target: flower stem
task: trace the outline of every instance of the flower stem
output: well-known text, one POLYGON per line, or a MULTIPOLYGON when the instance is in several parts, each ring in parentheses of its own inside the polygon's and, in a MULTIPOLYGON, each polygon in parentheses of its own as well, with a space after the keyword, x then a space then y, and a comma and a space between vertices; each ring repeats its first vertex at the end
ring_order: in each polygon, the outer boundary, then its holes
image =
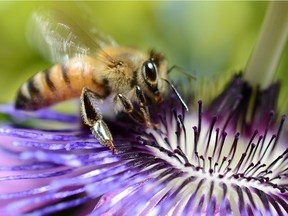
POLYGON ((288 2, 284 2, 272 1, 269 6, 260 32, 259 39, 256 44, 245 70, 244 79, 249 82, 253 86, 259 86, 261 90, 267 88, 271 84, 273 76, 279 63, 282 52, 288 37, 288 2))

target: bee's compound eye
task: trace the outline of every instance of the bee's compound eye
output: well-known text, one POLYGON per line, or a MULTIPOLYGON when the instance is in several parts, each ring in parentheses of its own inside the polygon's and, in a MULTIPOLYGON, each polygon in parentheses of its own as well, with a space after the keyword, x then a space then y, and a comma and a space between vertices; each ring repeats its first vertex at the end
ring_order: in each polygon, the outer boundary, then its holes
POLYGON ((151 82, 152 82, 156 81, 157 77, 157 67, 155 63, 151 60, 149 60, 143 63, 143 74, 145 79, 151 82))

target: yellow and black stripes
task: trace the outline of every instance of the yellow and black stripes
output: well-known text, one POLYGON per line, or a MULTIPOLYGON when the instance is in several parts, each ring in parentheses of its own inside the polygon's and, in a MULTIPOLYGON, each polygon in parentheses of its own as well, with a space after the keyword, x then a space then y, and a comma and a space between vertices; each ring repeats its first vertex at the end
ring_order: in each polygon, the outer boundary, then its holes
POLYGON ((70 79, 68 75, 67 68, 68 67, 64 64, 62 64, 61 67, 61 72, 63 79, 67 86, 68 84, 70 87, 71 82, 70 84, 70 79))
POLYGON ((76 97, 80 97, 83 88, 85 87, 97 93, 100 97, 105 98, 110 92, 110 90, 105 82, 101 78, 93 76, 96 66, 94 62, 91 58, 85 59, 77 59, 69 61, 65 64, 57 64, 45 70, 38 73, 32 77, 25 83, 19 89, 15 104, 16 109, 31 110, 35 110, 49 106, 62 101, 76 97))
POLYGON ((50 76, 51 68, 46 70, 38 73, 32 77, 25 83, 22 85, 18 92, 18 94, 16 100, 15 107, 18 109, 30 110, 34 110, 47 106, 48 103, 46 95, 47 93, 47 86, 49 90, 50 91, 52 92, 56 91, 54 84, 50 78, 50 76))
POLYGON ((49 87, 50 91, 56 91, 55 85, 54 84, 50 77, 51 71, 51 69, 46 69, 48 70, 44 71, 45 77, 45 81, 47 86, 49 87))

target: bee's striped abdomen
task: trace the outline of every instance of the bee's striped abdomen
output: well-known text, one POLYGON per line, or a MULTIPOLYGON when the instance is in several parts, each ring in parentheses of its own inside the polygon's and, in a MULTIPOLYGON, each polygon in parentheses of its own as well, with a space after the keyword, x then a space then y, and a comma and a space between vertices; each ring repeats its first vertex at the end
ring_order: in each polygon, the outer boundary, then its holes
POLYGON ((77 59, 65 64, 57 64, 50 68, 46 70, 42 71, 38 73, 32 77, 25 83, 19 89, 15 104, 16 109, 31 110, 35 110, 46 107, 65 100, 80 96, 81 92, 84 87, 88 88, 96 92, 99 96, 103 98, 107 96, 107 92, 103 85, 102 79, 95 80, 93 73, 95 72, 95 68, 90 59, 77 59))
POLYGON ((53 82, 50 77, 51 69, 47 69, 49 70, 44 71, 45 76, 45 80, 46 84, 51 92, 57 91, 56 90, 55 86, 53 82))
POLYGON ((67 68, 63 63, 61 66, 61 73, 64 81, 66 85, 70 85, 70 79, 67 72, 67 68))
POLYGON ((43 94, 41 86, 42 80, 41 82, 44 72, 39 72, 25 83, 22 85, 18 92, 17 99, 16 97, 15 107, 18 109, 31 110, 35 110, 45 106, 46 102, 44 96, 43 98, 43 94))

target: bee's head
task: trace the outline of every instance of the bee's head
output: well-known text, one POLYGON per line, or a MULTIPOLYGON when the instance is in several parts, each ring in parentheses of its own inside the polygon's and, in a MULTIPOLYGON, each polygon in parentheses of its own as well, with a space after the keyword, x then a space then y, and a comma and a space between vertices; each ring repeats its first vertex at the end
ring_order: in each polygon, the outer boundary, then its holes
POLYGON ((167 64, 166 60, 162 54, 158 53, 156 53, 152 50, 150 53, 149 59, 145 61, 142 65, 141 71, 141 75, 144 82, 143 82, 145 94, 153 101, 157 103, 161 102, 163 98, 164 90, 165 90, 163 81, 166 77, 167 71, 167 64))

